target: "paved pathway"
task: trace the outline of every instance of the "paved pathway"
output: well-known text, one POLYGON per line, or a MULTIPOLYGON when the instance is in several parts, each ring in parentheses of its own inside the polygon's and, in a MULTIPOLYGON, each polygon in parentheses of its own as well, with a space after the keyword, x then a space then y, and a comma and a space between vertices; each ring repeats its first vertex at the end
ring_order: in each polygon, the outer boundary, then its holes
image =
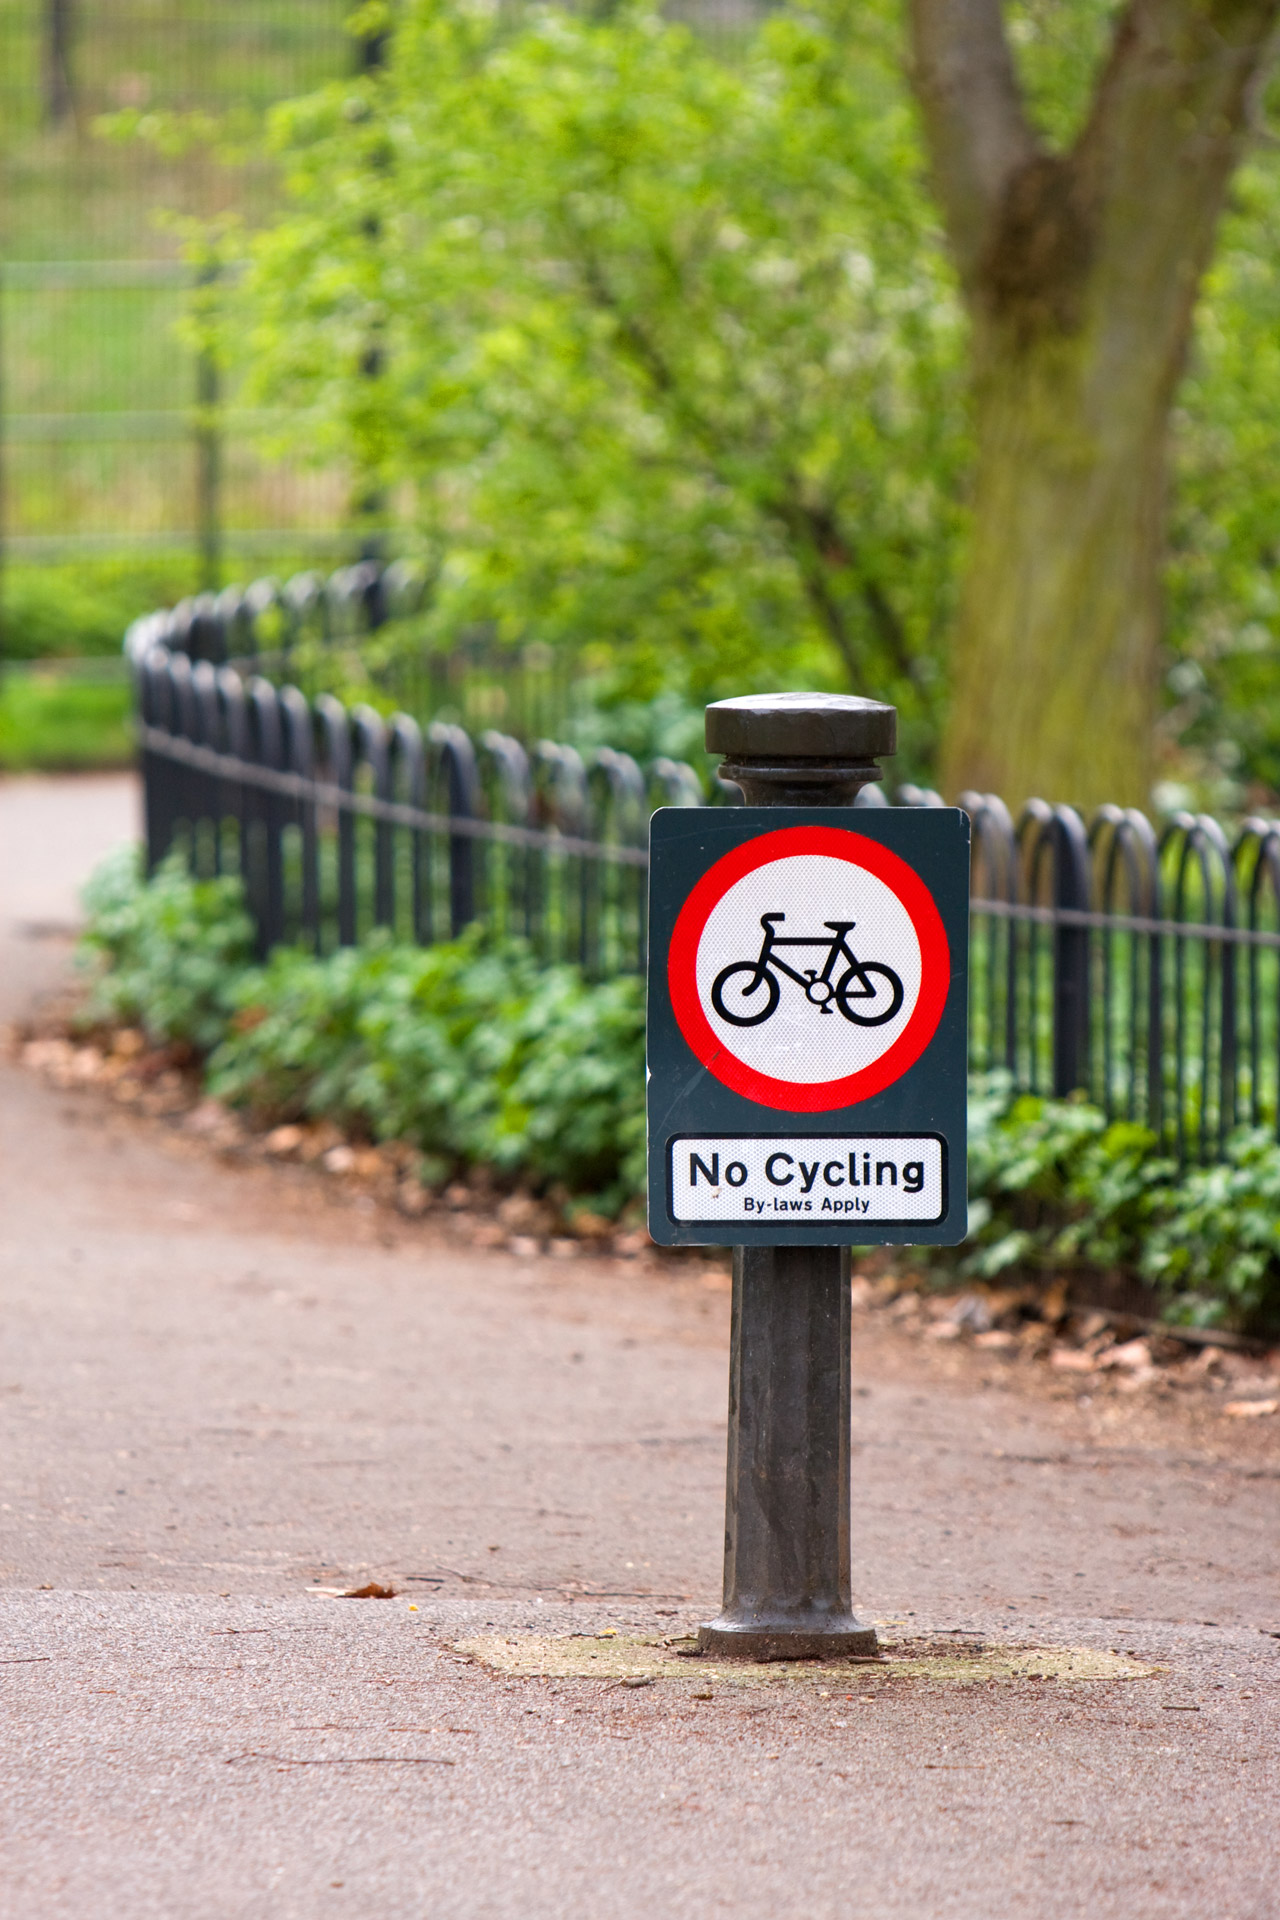
MULTIPOLYGON (((11 1695, 0 1736, 0 1914, 171 1920, 400 1912, 464 1917, 818 1920, 1056 1920, 1074 1915, 1272 1920, 1280 1912, 1279 1453, 1272 1427, 1122 1400, 1045 1399, 995 1358, 916 1347, 880 1327, 860 1330, 856 1352, 855 1552, 860 1603, 907 1635, 963 1627, 1014 1641, 1129 1649, 1166 1670, 1144 1681, 981 1688, 861 1684, 850 1699, 817 1678, 761 1688, 501 1679, 456 1657, 452 1643, 472 1632, 683 1631, 715 1604, 722 1493, 726 1296, 714 1269, 658 1275, 622 1263, 518 1262, 338 1202, 306 1171, 227 1166, 180 1131, 119 1113, 94 1093, 61 1094, 6 1065, 0 1073, 3 1275, 0 1685, 11 1695), (352 1602, 322 1593, 373 1579, 398 1587, 395 1600, 352 1602)), ((7 1010, 56 977, 65 952, 47 932, 72 914, 73 880, 129 818, 123 783, 0 783, 0 971, 7 1010)))

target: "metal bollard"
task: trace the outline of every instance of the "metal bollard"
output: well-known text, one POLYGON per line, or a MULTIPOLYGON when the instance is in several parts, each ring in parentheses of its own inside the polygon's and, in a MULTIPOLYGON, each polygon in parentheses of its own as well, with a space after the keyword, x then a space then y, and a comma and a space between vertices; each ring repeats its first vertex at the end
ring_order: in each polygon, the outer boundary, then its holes
MULTIPOLYGON (((704 1652, 755 1660, 876 1654, 876 1630, 851 1612, 850 1501, 850 1255, 847 1246, 750 1246, 734 1249, 723 1607, 719 1617, 699 1629, 704 1652)), ((707 751, 726 755, 721 775, 741 788, 748 806, 847 807, 864 785, 882 777, 877 758, 896 749, 896 709, 849 695, 785 694, 719 702, 706 710, 707 751)))

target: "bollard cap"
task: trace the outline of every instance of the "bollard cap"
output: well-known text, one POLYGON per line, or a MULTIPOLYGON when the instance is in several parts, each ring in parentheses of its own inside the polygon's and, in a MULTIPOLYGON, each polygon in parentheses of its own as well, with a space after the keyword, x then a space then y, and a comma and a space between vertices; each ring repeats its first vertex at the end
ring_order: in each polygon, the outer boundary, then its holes
POLYGON ((860 762, 896 752, 896 707, 864 697, 819 692, 786 692, 730 698, 706 707, 706 750, 744 760, 803 759, 833 763, 860 762))

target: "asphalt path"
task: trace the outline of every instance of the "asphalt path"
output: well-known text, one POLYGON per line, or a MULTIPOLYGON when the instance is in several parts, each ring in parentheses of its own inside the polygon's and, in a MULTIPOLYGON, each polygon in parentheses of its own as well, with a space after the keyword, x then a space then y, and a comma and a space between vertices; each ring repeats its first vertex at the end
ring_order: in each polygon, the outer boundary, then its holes
MULTIPOLYGON (((959 1687, 871 1680, 846 1693, 812 1676, 751 1685, 510 1679, 454 1651, 471 1634, 683 1633, 715 1609, 722 1516, 727 1293, 715 1264, 533 1259, 474 1250, 444 1226, 393 1219, 305 1169, 227 1164, 177 1124, 136 1118, 95 1092, 59 1092, 7 1062, 0 1070, 3 1491, 0 1536, 0 1915, 191 1917, 419 1912, 445 1916, 826 1916, 872 1920, 1186 1916, 1270 1920, 1280 1913, 1280 1451, 1273 1421, 1234 1423, 1199 1405, 1044 1386, 997 1356, 925 1345, 864 1318, 855 1337, 854 1545, 857 1601, 894 1636, 1118 1649, 1160 1668, 1141 1680, 959 1687), (371 1580, 397 1589, 388 1601, 336 1597, 371 1580)), ((65 977, 77 881, 136 817, 129 782, 0 782, 0 1012, 11 1020, 65 977)))

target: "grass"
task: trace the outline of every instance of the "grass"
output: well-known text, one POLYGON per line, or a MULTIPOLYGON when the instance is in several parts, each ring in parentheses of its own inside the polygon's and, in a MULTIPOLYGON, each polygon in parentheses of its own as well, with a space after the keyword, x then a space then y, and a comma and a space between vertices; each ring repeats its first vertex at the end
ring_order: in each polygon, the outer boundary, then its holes
POLYGON ((132 762, 131 690, 121 664, 96 662, 39 663, 7 669, 0 681, 0 771, 9 772, 101 769, 125 766, 132 762))

